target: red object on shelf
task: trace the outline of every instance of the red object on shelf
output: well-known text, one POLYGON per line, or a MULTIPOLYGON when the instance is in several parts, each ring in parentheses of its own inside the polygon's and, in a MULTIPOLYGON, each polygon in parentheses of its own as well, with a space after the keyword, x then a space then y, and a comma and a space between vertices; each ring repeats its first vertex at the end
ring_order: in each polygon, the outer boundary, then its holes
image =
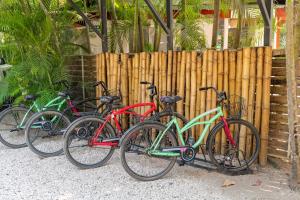
MULTIPOLYGON (((220 18, 230 18, 231 14, 231 10, 229 10, 225 12, 224 11, 220 11, 220 18)), ((199 11, 201 12, 200 13, 203 15, 212 15, 214 14, 214 10, 203 9, 199 11)))

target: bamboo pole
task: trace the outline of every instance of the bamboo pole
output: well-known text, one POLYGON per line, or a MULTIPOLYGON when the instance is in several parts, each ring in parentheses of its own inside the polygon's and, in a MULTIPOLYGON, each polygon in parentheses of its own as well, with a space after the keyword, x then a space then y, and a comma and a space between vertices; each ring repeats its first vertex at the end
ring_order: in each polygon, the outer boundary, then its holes
POLYGON ((111 73, 112 71, 111 78, 112 79, 111 82, 112 80, 111 85, 113 90, 115 90, 119 87, 117 86, 118 70, 118 54, 111 54, 111 73))
MULTIPOLYGON (((208 50, 208 62, 207 77, 206 86, 212 86, 213 80, 213 66, 214 50, 208 50)), ((209 90, 205 93, 207 93, 206 102, 206 111, 210 110, 212 107, 212 90, 209 90)), ((204 143, 206 143, 207 138, 207 134, 205 137, 204 143)), ((211 116, 207 116, 206 119, 207 120, 209 120, 211 116)))
MULTIPOLYGON (((249 48, 244 48, 243 51, 243 57, 242 76, 242 92, 241 90, 242 97, 244 100, 245 105, 247 108, 248 102, 248 97, 249 81, 250 63, 251 49, 249 48)), ((246 147, 246 127, 244 126, 242 126, 240 130, 239 143, 239 150, 245 153, 246 147)), ((247 120, 247 116, 242 116, 242 119, 247 120)))
POLYGON ((177 52, 175 51, 171 54, 173 54, 172 57, 173 57, 172 70, 172 92, 174 95, 178 92, 176 92, 177 88, 176 86, 177 72, 177 52))
POLYGON ((235 95, 240 96, 241 96, 242 77, 243 63, 243 50, 238 50, 237 55, 237 61, 236 72, 235 89, 235 95))
POLYGON ((102 65, 101 70, 101 80, 105 82, 106 85, 107 83, 107 73, 106 75, 107 70, 106 70, 107 68, 105 60, 106 60, 105 58, 105 54, 103 53, 101 53, 101 67, 102 65))
POLYGON ((133 80, 132 82, 133 78, 132 79, 133 75, 132 77, 133 65, 133 59, 132 57, 128 57, 127 63, 128 67, 128 80, 129 78, 128 82, 129 86, 128 85, 129 91, 129 104, 132 105, 133 103, 133 91, 132 84, 133 80))
MULTIPOLYGON (((223 51, 218 51, 217 54, 217 90, 219 91, 223 91, 223 84, 224 68, 223 51)), ((222 130, 222 134, 217 134, 216 143, 217 151, 219 152, 221 151, 222 137, 223 132, 222 130)))
MULTIPOLYGON (((223 89, 226 93, 228 96, 229 92, 229 52, 230 51, 226 50, 224 52, 224 78, 223 89)), ((222 132, 221 145, 221 153, 223 156, 225 152, 226 140, 227 142, 226 136, 224 131, 222 132)), ((228 114, 225 110, 224 115, 226 119, 228 116, 228 114)))
MULTIPOLYGON (((99 53, 97 56, 96 54, 96 81, 99 81, 101 78, 101 57, 99 53)), ((98 88, 100 87, 96 87, 96 97, 99 97, 101 94, 101 90, 98 88)), ((97 101, 97 105, 99 105, 99 101, 97 101)))
POLYGON ((162 91, 164 91, 163 95, 168 95, 166 94, 167 90, 167 62, 166 57, 167 57, 165 52, 163 52, 161 53, 162 57, 162 64, 161 62, 162 70, 162 91))
MULTIPOLYGON (((200 56, 198 56, 196 57, 197 61, 196 70, 197 71, 196 80, 196 111, 195 116, 197 116, 201 114, 201 93, 199 89, 201 87, 202 77, 202 60, 200 56)), ((196 137, 195 139, 196 141, 201 133, 201 129, 200 126, 197 126, 196 129, 196 137)))
MULTIPOLYGON (((254 109, 255 90, 256 78, 255 73, 256 75, 256 48, 251 48, 250 72, 249 73, 250 79, 249 83, 248 100, 247 116, 247 120, 252 123, 253 123, 254 109)), ((249 134, 249 130, 247 131, 246 140, 246 156, 248 159, 251 154, 252 142, 252 136, 253 135, 249 134)))
POLYGON ((110 57, 110 53, 105 53, 106 61, 106 67, 107 73, 106 71, 107 76, 106 74, 107 80, 107 84, 108 88, 111 88, 111 76, 110 78, 111 74, 110 59, 111 55, 110 57))
POLYGON ((260 130, 261 120, 261 113, 262 89, 262 85, 263 69, 264 53, 264 49, 263 47, 259 47, 257 50, 257 54, 256 75, 256 88, 255 109, 254 124, 257 129, 260 130))
POLYGON ((166 87, 167 86, 166 90, 169 92, 172 92, 172 65, 173 61, 172 58, 173 60, 172 55, 172 51, 168 51, 167 58, 167 64, 168 62, 167 67, 167 83, 166 87))
POLYGON ((236 69, 236 51, 229 51, 229 88, 228 97, 230 97, 230 96, 235 94, 235 85, 236 69))
POLYGON ((267 147, 268 143, 269 125, 270 105, 270 88, 271 80, 272 60, 272 48, 270 47, 265 47, 264 52, 264 60, 263 81, 263 90, 264 94, 262 98, 262 109, 261 130, 261 145, 259 157, 259 161, 262 166, 265 166, 267 163, 267 147))
MULTIPOLYGON (((124 54, 121 54, 121 74, 120 78, 121 82, 120 87, 121 85, 121 91, 123 99, 123 103, 124 105, 128 105, 129 104, 128 93, 128 80, 129 82, 128 75, 128 55, 123 53, 124 54)), ((126 115, 127 116, 122 116, 122 123, 124 128, 127 129, 128 127, 128 116, 126 115)))
POLYGON ((185 90, 185 116, 188 118, 190 118, 190 109, 191 87, 191 54, 192 53, 188 52, 186 54, 186 68, 185 79, 186 83, 185 90))
MULTIPOLYGON (((181 54, 180 72, 179 83, 179 88, 178 95, 182 97, 184 97, 185 81, 185 71, 186 57, 186 53, 184 50, 181 54)), ((184 112, 183 101, 179 101, 177 104, 177 112, 182 113, 180 114, 184 114, 184 112)))
MULTIPOLYGON (((146 91, 146 85, 142 84, 140 84, 140 81, 147 81, 146 78, 146 54, 147 53, 143 52, 139 55, 141 55, 140 70, 140 72, 141 76, 139 81, 140 95, 140 102, 144 102, 146 101, 145 97, 146 91)), ((145 112, 145 107, 141 107, 140 109, 142 114, 143 113, 145 112)))
POLYGON ((178 52, 177 57, 177 65, 176 72, 177 70, 176 74, 177 72, 176 85, 177 90, 176 94, 179 94, 180 83, 181 75, 180 71, 181 67, 182 53, 183 52, 178 52))
POLYGON ((159 89, 158 85, 159 87, 159 56, 158 52, 155 52, 154 55, 154 84, 156 85, 157 89, 159 89))
MULTIPOLYGON (((205 50, 203 54, 202 73, 201 83, 201 87, 206 87, 207 85, 206 81, 207 82, 208 60, 208 50, 205 50)), ((200 113, 204 113, 206 110, 206 97, 207 93, 203 91, 201 92, 200 93, 200 113)), ((200 125, 199 128, 199 134, 201 134, 203 130, 203 125, 200 125)), ((202 122, 205 119, 201 119, 202 122)))
MULTIPOLYGON (((149 82, 154 83, 154 67, 155 69, 154 64, 154 53, 151 53, 150 60, 151 58, 150 63, 149 78, 149 82)), ((148 101, 150 101, 149 91, 147 97, 148 95, 148 101)))
POLYGON ((137 52, 134 57, 133 72, 133 79, 134 81, 132 85, 134 97, 132 98, 134 98, 133 102, 134 104, 138 103, 139 99, 139 84, 140 86, 139 81, 139 55, 137 52))
MULTIPOLYGON (((195 117, 196 107, 197 88, 197 53, 196 51, 192 51, 191 54, 191 79, 190 98, 190 118, 188 119, 192 119, 195 117)), ((194 139, 195 137, 196 130, 195 127, 193 127, 192 131, 192 135, 194 139)))

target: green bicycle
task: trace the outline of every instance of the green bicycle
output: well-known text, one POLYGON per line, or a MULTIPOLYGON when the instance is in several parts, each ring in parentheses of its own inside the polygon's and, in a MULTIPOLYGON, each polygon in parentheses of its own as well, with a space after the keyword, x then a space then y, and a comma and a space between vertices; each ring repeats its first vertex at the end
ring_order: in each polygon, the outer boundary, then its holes
POLYGON ((142 122, 133 127, 126 132, 121 145, 121 158, 122 164, 125 170, 129 175, 138 180, 147 181, 157 180, 167 174, 173 167, 177 160, 177 156, 181 158, 182 162, 190 162, 194 160, 198 148, 202 143, 206 135, 209 133, 206 143, 206 148, 211 162, 221 169, 232 171, 239 171, 249 167, 257 158, 260 145, 259 135, 257 129, 249 122, 242 119, 232 117, 228 118, 224 118, 223 107, 228 109, 228 113, 238 108, 240 116, 243 108, 242 102, 233 102, 226 104, 224 102, 227 98, 225 92, 219 92, 213 87, 200 88, 201 91, 212 89, 217 93, 217 107, 197 116, 184 126, 180 128, 176 118, 174 116, 170 122, 165 125, 152 121, 148 121, 142 122), (197 141, 193 144, 188 144, 183 138, 182 133, 198 125, 204 126, 203 130, 197 141), (254 147, 249 149, 246 144, 239 141, 241 137, 248 137, 254 147), (179 146, 171 127, 176 127, 180 144, 179 146), (219 119, 219 122, 210 129, 211 125, 219 119))
MULTIPOLYGON (((69 107, 72 113, 73 111, 74 107, 70 97, 66 92, 59 92, 57 97, 49 101, 46 105, 42 106, 36 101, 39 96, 37 95, 26 95, 25 100, 32 103, 28 108, 24 106, 16 106, 10 107, 6 109, 0 113, 0 142, 6 146, 12 148, 21 148, 27 146, 25 136, 24 138, 26 125, 28 121, 35 113, 39 113, 48 110, 54 110, 57 112, 61 112, 65 107, 69 107)), ((60 84, 64 86, 69 91, 69 83, 65 80, 61 80, 63 81, 58 81, 54 84, 60 84)), ((92 101, 94 99, 86 99, 81 104, 88 101, 92 101)), ((53 123, 57 118, 57 116, 53 118, 51 120, 53 123)), ((78 115, 81 113, 77 113, 78 115)))

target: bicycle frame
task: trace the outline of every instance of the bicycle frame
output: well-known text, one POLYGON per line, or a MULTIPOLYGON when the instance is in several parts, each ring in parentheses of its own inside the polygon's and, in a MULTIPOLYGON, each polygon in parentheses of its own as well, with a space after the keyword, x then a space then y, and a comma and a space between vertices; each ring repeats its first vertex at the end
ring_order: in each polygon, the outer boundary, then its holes
MULTIPOLYGON (((55 107, 57 111, 61 111, 61 108, 62 110, 64 103, 65 105, 66 101, 71 108, 73 113, 78 113, 77 109, 73 106, 72 102, 69 97, 66 99, 59 96, 49 102, 44 106, 42 108, 38 105, 36 101, 33 102, 33 103, 25 114, 18 128, 24 129, 25 128, 26 120, 27 119, 30 112, 34 110, 35 110, 38 112, 44 111, 50 108, 54 108, 55 107)), ((55 118, 51 120, 52 122, 55 121, 56 117, 53 117, 55 118)))
POLYGON ((196 142, 192 146, 192 148, 196 148, 201 145, 202 142, 205 136, 208 132, 210 127, 217 119, 221 119, 224 122, 225 126, 225 133, 227 137, 232 145, 235 145, 235 141, 233 140, 232 136, 228 127, 228 125, 223 113, 221 105, 216 108, 201 114, 194 118, 182 128, 180 128, 178 123, 176 117, 172 117, 174 118, 166 125, 166 129, 163 131, 158 133, 158 135, 150 147, 149 146, 148 152, 150 155, 161 156, 165 156, 169 157, 174 156, 176 157, 181 155, 177 152, 165 152, 158 150, 160 142, 169 129, 174 125, 175 125, 177 133, 179 137, 179 139, 182 145, 182 148, 180 148, 180 151, 183 152, 186 150, 186 144, 183 138, 183 133, 189 129, 197 125, 205 125, 203 130, 200 136, 196 142), (204 121, 198 121, 201 119, 212 114, 216 113, 213 117, 208 120, 204 121))
POLYGON ((102 131, 105 126, 110 120, 114 120, 117 130, 122 131, 121 125, 116 117, 117 116, 125 114, 130 115, 138 116, 141 117, 141 121, 143 121, 152 113, 157 110, 157 107, 155 103, 151 102, 145 102, 147 103, 132 104, 134 105, 127 106, 118 110, 113 110, 111 114, 110 114, 105 118, 105 122, 99 127, 96 133, 93 137, 89 143, 90 146, 110 146, 117 147, 119 143, 118 141, 104 142, 98 142, 97 139, 101 135, 102 131), (133 109, 139 107, 147 107, 145 106, 149 106, 151 107, 144 112, 145 113, 139 114, 138 113, 128 110, 133 109))

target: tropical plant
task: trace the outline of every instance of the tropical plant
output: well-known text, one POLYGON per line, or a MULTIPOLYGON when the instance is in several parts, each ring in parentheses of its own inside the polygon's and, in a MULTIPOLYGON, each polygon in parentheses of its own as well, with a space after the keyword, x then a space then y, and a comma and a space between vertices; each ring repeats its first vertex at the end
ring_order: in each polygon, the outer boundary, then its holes
POLYGON ((7 76, 1 84, 0 93, 0 100, 5 96, 17 96, 20 101, 24 95, 31 93, 41 95, 41 99, 49 97, 55 94, 57 89, 54 82, 61 79, 67 79, 64 66, 64 56, 73 52, 75 46, 72 43, 76 34, 71 30, 74 20, 77 20, 76 15, 69 12, 60 5, 58 1, 45 0, 41 1, 15 0, 3 0, 0 5, 0 32, 2 32, 2 36, 0 44, 0 53, 6 55, 6 59, 13 65, 7 76))

